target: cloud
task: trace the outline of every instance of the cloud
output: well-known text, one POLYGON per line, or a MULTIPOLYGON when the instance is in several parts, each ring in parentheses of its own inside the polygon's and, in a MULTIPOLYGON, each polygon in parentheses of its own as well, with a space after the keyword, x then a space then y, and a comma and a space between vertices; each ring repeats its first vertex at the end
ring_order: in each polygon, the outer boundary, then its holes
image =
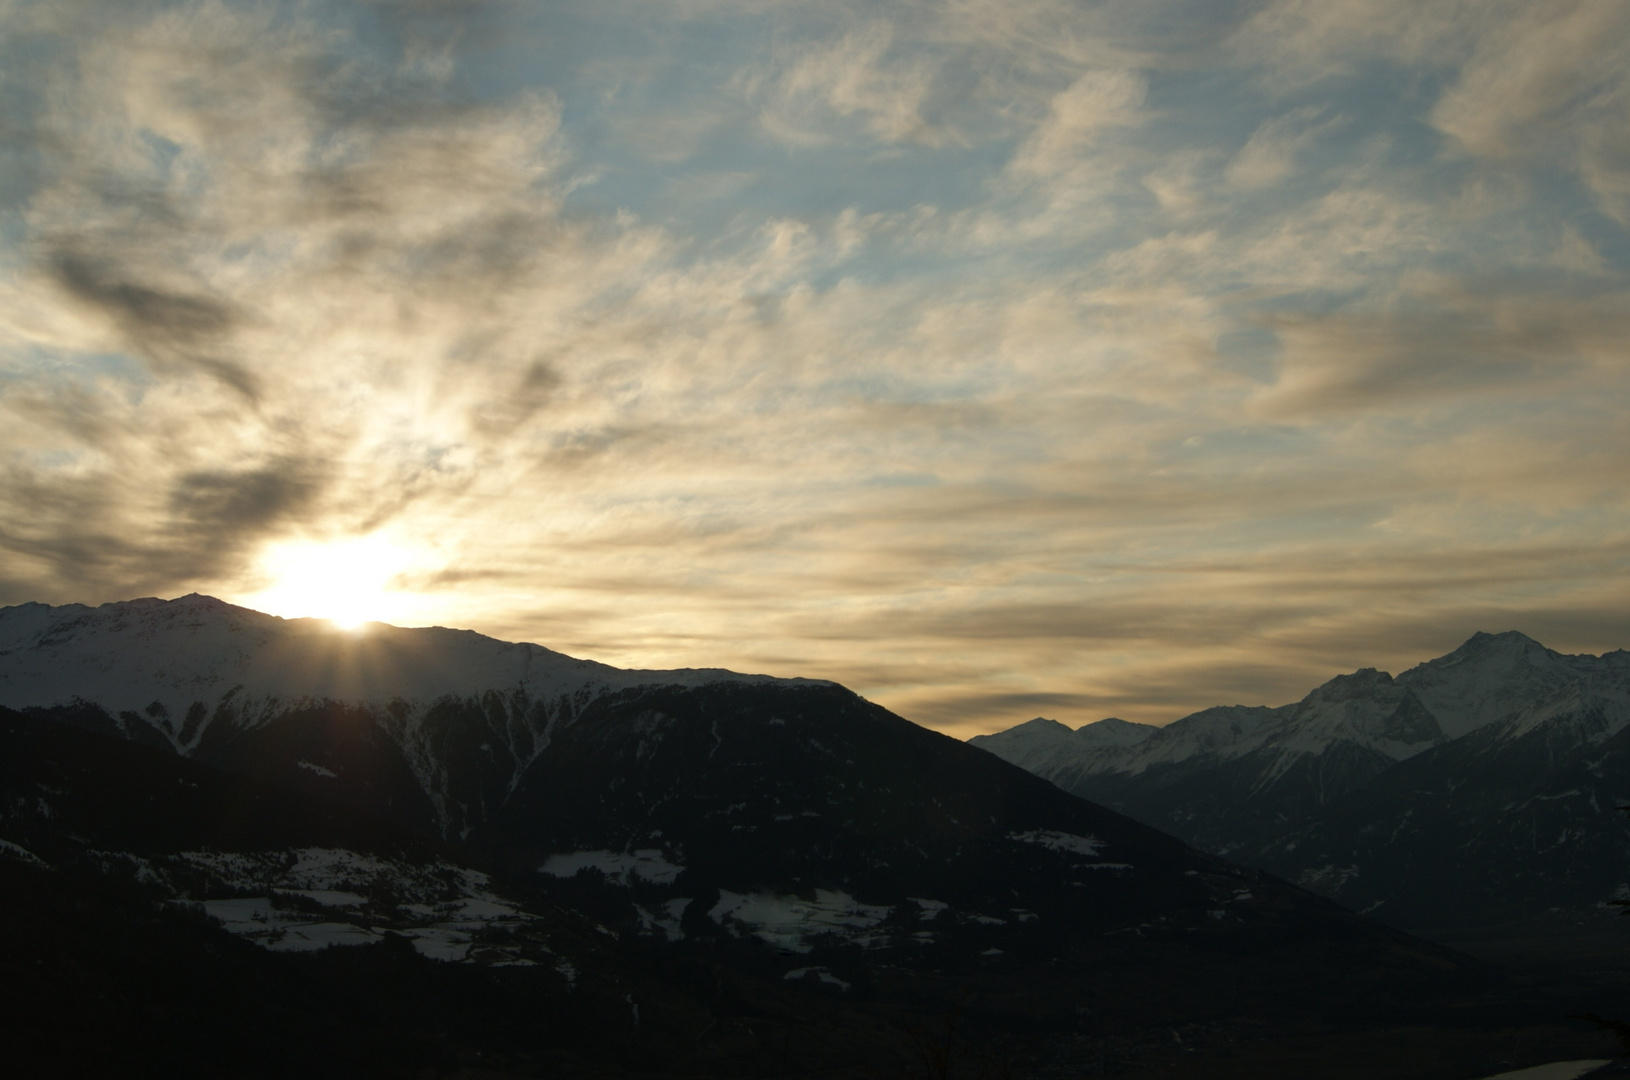
POLYGON ((0 240, 0 597, 89 601, 193 590, 253 596, 276 546, 386 535, 415 557, 403 572, 409 621, 461 625, 633 666, 714 666, 838 678, 912 717, 966 733, 1053 711, 1074 724, 1108 713, 1159 721, 1223 700, 1281 704, 1343 667, 1414 662, 1483 629, 1542 627, 1575 649, 1620 645, 1625 524, 1625 243, 1615 218, 1616 25, 1599 6, 1265 3, 1241 14, 1186 4, 653 4, 632 0, 537 11, 524 5, 262 5, 203 0, 158 5, 32 4, 0 36, 8 134, 0 240), (1578 73, 1555 60, 1578 45, 1578 73))
POLYGON ((240 532, 259 533, 308 507, 320 489, 316 463, 299 461, 279 461, 256 468, 229 472, 207 471, 181 475, 170 495, 170 506, 177 520, 207 535, 211 542, 218 543, 222 537, 240 532))
POLYGON ((1256 188, 1271 186, 1289 177, 1296 170, 1298 154, 1336 121, 1314 124, 1322 111, 1317 107, 1307 106, 1267 121, 1256 129, 1241 149, 1228 164, 1225 174, 1229 182, 1237 187, 1256 188))
POLYGON ((1630 11, 1610 0, 1579 0, 1575 3, 1533 6, 1488 32, 1431 113, 1436 126, 1473 154, 1496 159, 1562 153, 1596 194, 1600 208, 1622 224, 1630 224, 1630 133, 1624 119, 1630 112, 1630 11))
POLYGON ((68 297, 111 323, 122 344, 161 370, 177 365, 190 365, 216 377, 253 403, 258 393, 256 379, 241 366, 212 354, 229 334, 237 321, 230 306, 211 297, 171 291, 110 276, 102 264, 77 253, 61 252, 47 262, 49 275, 68 297))
POLYGON ((927 59, 890 56, 894 30, 885 22, 849 32, 833 43, 815 46, 778 68, 770 106, 760 115, 767 129, 789 142, 824 142, 820 112, 860 119, 870 136, 887 142, 920 142, 931 146, 956 137, 952 129, 934 124, 925 113, 940 104, 948 89, 934 85, 941 75, 927 59))
POLYGON ((1531 5, 1529 0, 1450 0, 1430 5, 1411 4, 1405 0, 1351 0, 1337 5, 1310 0, 1272 0, 1258 8, 1229 34, 1225 45, 1251 67, 1258 80, 1285 93, 1317 81, 1354 75, 1369 60, 1380 58, 1403 67, 1451 65, 1463 61, 1474 48, 1479 35, 1511 18, 1514 12, 1531 5))
POLYGON ((1230 47, 1256 68, 1265 82, 1285 92, 1334 75, 1350 78, 1374 62, 1449 76, 1447 87, 1429 111, 1432 124, 1467 152, 1503 163, 1519 157, 1551 157, 1567 162, 1596 195, 1601 209, 1622 224, 1630 223, 1630 139, 1623 121, 1630 95, 1630 15, 1615 0, 1499 0, 1487 3, 1410 4, 1396 0, 1361 0, 1340 4, 1279 0, 1260 9, 1230 36, 1230 47))
POLYGON ((1538 303, 1510 296, 1489 304, 1484 297, 1448 296, 1437 311, 1414 313, 1371 312, 1334 317, 1280 318, 1271 325, 1284 346, 1280 378, 1257 397, 1256 407, 1263 416, 1292 417, 1329 410, 1350 411, 1393 405, 1416 409, 1432 398, 1532 392, 1569 380, 1594 361, 1611 363, 1612 341, 1630 327, 1630 319, 1610 307, 1562 302, 1538 303), (1571 308, 1569 319, 1558 309, 1571 308))
POLYGON ((1145 80, 1134 71, 1099 70, 1085 73, 1052 99, 1049 116, 1021 146, 1014 157, 1013 166, 1018 171, 1047 175, 1056 173, 1077 162, 1093 145, 1102 132, 1119 127, 1134 127, 1141 122, 1147 87, 1145 80))

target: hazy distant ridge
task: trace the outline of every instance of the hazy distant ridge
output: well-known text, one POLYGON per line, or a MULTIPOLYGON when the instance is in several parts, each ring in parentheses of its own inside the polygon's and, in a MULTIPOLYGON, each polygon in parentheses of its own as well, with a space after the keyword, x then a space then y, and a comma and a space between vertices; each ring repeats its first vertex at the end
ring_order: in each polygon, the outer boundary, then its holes
POLYGON ((1212 851, 1267 868, 1351 904, 1414 926, 1427 927, 1533 914, 1559 906, 1586 907, 1610 896, 1630 874, 1630 831, 1608 809, 1630 797, 1630 653, 1619 651, 1600 656, 1560 654, 1517 632, 1475 635, 1453 652, 1393 677, 1374 668, 1336 677, 1293 704, 1276 707, 1223 706, 1201 711, 1163 728, 1106 720, 1075 730, 1041 718, 971 742, 1088 799, 1100 801, 1212 851))

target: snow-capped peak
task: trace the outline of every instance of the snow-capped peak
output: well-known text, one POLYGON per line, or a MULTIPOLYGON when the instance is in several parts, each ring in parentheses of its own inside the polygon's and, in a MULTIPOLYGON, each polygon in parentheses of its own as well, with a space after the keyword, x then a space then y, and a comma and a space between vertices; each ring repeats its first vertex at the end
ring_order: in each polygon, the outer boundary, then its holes
POLYGON ((1087 741, 1090 745, 1126 747, 1136 745, 1162 729, 1154 725, 1130 722, 1111 717, 1083 725, 1075 731, 1077 736, 1087 741))
POLYGON ((1140 775, 1155 767, 1215 765, 1260 752, 1268 756, 1262 766, 1269 783, 1299 759, 1319 755, 1340 744, 1354 752, 1399 761, 1488 725, 1514 717, 1549 715, 1543 704, 1567 698, 1601 703, 1613 731, 1620 715, 1630 717, 1630 653, 1616 652, 1599 657, 1562 655, 1517 632, 1475 634, 1455 651, 1394 676, 1370 667, 1331 679, 1294 704, 1275 707, 1221 706, 1203 710, 1160 728, 1101 720, 1071 734, 1064 725, 1038 720, 972 742, 1012 762, 1054 780, 1106 773, 1140 775))
POLYGON ((494 692, 534 702, 590 696, 641 685, 701 685, 725 681, 772 682, 771 677, 711 669, 663 671, 626 670, 571 657, 534 644, 504 642, 470 631, 433 627, 409 629, 374 623, 361 633, 342 630, 322 619, 284 619, 195 594, 169 601, 147 598, 98 606, 25 604, 0 609, 0 704, 14 708, 49 707, 91 701, 115 718, 130 712, 144 717, 180 752, 191 750, 228 696, 239 723, 256 724, 274 712, 302 702, 341 702, 382 710, 399 703, 415 709, 446 698, 467 699, 494 692), (196 704, 203 705, 203 720, 188 725, 183 719, 196 704))

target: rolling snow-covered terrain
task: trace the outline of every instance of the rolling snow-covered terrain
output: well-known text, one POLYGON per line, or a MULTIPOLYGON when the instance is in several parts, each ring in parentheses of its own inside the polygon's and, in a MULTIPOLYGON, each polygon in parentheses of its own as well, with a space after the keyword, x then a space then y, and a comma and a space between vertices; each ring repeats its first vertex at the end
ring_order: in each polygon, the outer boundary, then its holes
POLYGON ((1042 718, 970 742, 1080 795, 1114 807, 1212 851, 1272 870, 1357 907, 1419 927, 1466 925, 1606 902, 1630 875, 1630 832, 1612 808, 1629 800, 1630 654, 1562 655, 1513 632, 1475 635, 1457 650, 1396 676, 1370 669, 1334 678, 1297 703, 1274 708, 1230 706, 1207 709, 1162 728, 1107 719, 1075 730, 1042 718))

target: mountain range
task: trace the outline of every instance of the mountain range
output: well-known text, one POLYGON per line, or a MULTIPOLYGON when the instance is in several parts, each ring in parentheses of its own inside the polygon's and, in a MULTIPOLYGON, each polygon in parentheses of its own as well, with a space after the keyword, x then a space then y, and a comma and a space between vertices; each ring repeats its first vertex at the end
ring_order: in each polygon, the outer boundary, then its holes
POLYGON ((1042 718, 970 742, 1082 797, 1121 811, 1209 851, 1271 872, 1401 927, 1429 933, 1602 908, 1615 896, 1630 895, 1630 824, 1614 809, 1630 801, 1630 652, 1564 656, 1517 632, 1475 635, 1456 650, 1397 675, 1368 668, 1332 679, 1295 704, 1273 707, 1224 706, 1207 709, 1163 727, 1107 719, 1076 729, 1042 718))
POLYGON ((536 647, 441 628, 349 631, 316 620, 283 620, 203 597, 0 609, 0 926, 7 927, 14 962, 3 1018, 17 1061, 126 1070, 138 1044, 158 1076, 220 1071, 200 1066, 234 1054, 232 1075, 940 1075, 935 1054, 983 1055, 991 1069, 1098 1074, 1269 1016, 1320 1009, 1368 1017, 1466 992, 1486 968, 1081 798, 983 751, 908 722, 834 683, 703 670, 624 671, 536 647), (277 1053, 254 1049, 262 1016, 281 1016, 277 1053), (89 998, 102 1016, 95 1040, 78 1023, 89 998), (214 1059, 191 1033, 202 1024, 219 1046, 214 1059))

